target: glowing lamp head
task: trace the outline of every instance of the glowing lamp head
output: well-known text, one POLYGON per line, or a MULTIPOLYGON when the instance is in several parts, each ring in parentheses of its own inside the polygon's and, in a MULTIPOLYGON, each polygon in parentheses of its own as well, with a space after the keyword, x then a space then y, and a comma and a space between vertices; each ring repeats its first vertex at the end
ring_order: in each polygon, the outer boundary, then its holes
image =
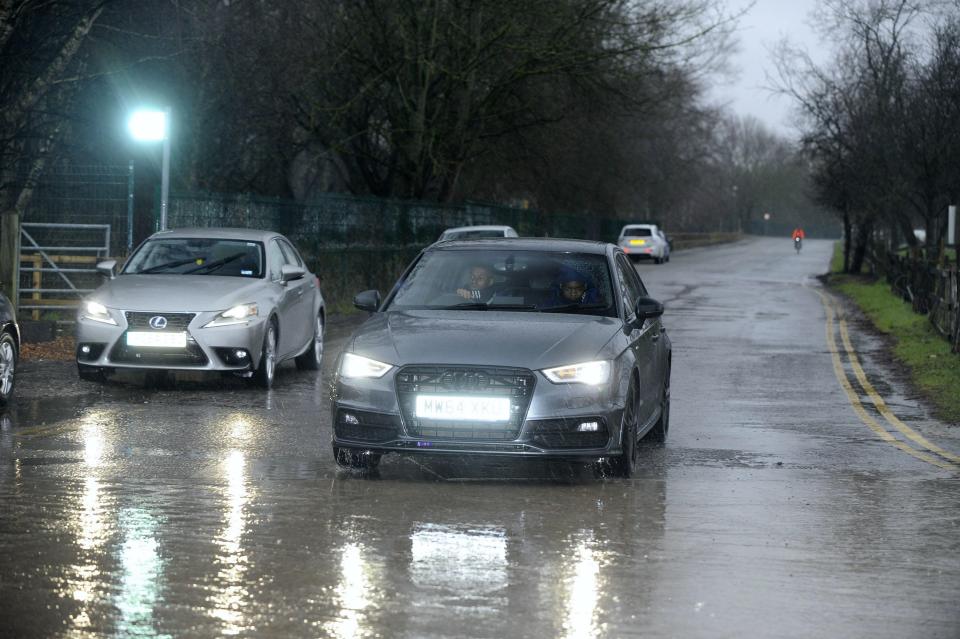
POLYGON ((141 141, 161 141, 167 138, 167 114, 163 111, 140 110, 133 113, 128 122, 128 127, 130 132, 134 139, 141 141))

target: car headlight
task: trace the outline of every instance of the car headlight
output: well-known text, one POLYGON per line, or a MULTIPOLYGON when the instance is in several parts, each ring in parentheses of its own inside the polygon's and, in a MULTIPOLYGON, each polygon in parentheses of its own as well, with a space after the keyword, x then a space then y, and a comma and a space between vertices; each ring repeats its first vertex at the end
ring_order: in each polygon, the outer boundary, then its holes
POLYGON ((110 314, 108 310, 103 304, 93 301, 86 301, 81 308, 81 318, 112 325, 117 325, 117 323, 110 314))
POLYGON ((594 361, 557 367, 543 370, 542 372, 548 380, 556 384, 569 383, 581 383, 589 385, 600 385, 606 383, 610 376, 610 361, 594 361))
POLYGON ((346 378, 379 378, 386 374, 393 366, 388 364, 360 356, 350 353, 345 353, 342 359, 340 367, 340 375, 346 378))
POLYGON ((219 314, 212 320, 203 326, 203 328, 235 325, 240 324, 245 324, 258 315, 258 309, 257 305, 253 303, 236 305, 235 306, 219 314))

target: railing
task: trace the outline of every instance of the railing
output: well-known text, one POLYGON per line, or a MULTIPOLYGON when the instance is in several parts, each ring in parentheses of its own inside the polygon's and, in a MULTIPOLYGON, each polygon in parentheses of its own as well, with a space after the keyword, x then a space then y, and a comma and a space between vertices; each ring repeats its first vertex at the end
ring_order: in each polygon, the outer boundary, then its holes
POLYGON ((914 260, 894 254, 889 254, 884 267, 886 278, 894 292, 910 303, 915 312, 927 315, 935 329, 950 341, 955 352, 960 351, 960 304, 958 304, 958 276, 956 268, 943 268, 927 262, 914 260))
POLYGON ((77 307, 82 296, 92 291, 99 282, 95 264, 108 256, 110 251, 111 224, 79 224, 23 223, 21 227, 21 239, 19 305, 19 310, 30 310, 33 319, 40 319, 41 310, 71 310, 77 307))

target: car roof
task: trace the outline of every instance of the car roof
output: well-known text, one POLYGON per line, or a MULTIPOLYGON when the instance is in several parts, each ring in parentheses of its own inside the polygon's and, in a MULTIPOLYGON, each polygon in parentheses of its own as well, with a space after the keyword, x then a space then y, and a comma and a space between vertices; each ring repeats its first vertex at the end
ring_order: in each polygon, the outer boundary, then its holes
POLYGON ((610 247, 617 248, 616 246, 605 242, 572 239, 552 238, 526 238, 499 238, 477 239, 447 240, 435 243, 428 250, 507 249, 513 250, 528 251, 573 252, 596 254, 605 254, 610 247))
POLYGON ((182 238, 202 238, 236 240, 265 242, 281 234, 276 232, 263 230, 238 228, 202 227, 193 227, 189 228, 172 229, 156 232, 147 239, 171 238, 175 239, 182 238))
POLYGON ((623 226, 622 230, 637 228, 642 228, 655 229, 659 227, 655 224, 645 223, 639 223, 635 224, 628 224, 623 226))
POLYGON ((480 231, 484 230, 499 231, 503 231, 508 229, 512 229, 512 227, 508 225, 473 225, 471 226, 465 226, 449 228, 444 231, 444 233, 450 232, 471 231, 480 231))

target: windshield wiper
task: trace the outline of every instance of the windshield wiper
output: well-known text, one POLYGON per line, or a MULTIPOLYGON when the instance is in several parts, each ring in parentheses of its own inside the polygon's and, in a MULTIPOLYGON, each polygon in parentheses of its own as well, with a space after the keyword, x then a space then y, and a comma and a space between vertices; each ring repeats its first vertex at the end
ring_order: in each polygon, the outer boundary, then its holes
POLYGON ((488 304, 481 302, 466 302, 453 305, 440 307, 433 307, 442 310, 537 310, 536 305, 514 304, 488 304))
POLYGON ((183 272, 186 274, 191 274, 206 270, 215 270, 230 262, 234 261, 246 255, 246 252, 240 252, 215 261, 205 263, 197 267, 183 272))
POLYGON ((205 256, 197 256, 191 258, 168 262, 151 267, 137 272, 139 274, 148 274, 167 269, 176 267, 195 262, 197 259, 201 260, 205 259, 205 256))
POLYGON ((601 303, 586 304, 572 303, 572 304, 550 307, 539 309, 543 312, 563 312, 567 311, 590 310, 606 309, 610 305, 601 303))

